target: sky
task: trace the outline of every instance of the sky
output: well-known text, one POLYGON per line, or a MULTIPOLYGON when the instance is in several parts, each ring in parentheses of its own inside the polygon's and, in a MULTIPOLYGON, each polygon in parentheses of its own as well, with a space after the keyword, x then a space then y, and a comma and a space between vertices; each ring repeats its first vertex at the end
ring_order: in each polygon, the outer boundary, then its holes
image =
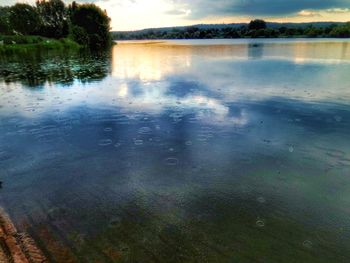
MULTIPOLYGON (((96 4, 107 11, 108 15, 112 18, 112 30, 134 30, 146 28, 189 25, 205 23, 225 23, 248 22, 252 19, 258 18, 273 22, 301 22, 324 21, 350 21, 350 0, 90 0, 76 1, 79 2, 92 2, 96 4)), ((16 2, 24 2, 33 4, 36 0, 24 0, 20 1, 12 0, 0 0, 0 5, 11 5, 16 2)), ((69 4, 71 1, 64 0, 69 4)))

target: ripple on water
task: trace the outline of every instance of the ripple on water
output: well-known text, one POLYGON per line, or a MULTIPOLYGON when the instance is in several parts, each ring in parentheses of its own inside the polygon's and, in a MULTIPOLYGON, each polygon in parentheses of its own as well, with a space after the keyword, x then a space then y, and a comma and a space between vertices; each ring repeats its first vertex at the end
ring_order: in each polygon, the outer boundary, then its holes
POLYGON ((193 144, 192 141, 187 141, 186 140, 185 145, 190 146, 193 144))
POLYGON ((99 141, 98 145, 101 146, 107 146, 112 144, 112 140, 110 139, 103 139, 99 140, 99 141))
POLYGON ((115 217, 111 219, 109 223, 111 227, 112 226, 116 226, 120 224, 122 220, 120 217, 115 217))
POLYGON ((181 112, 175 112, 173 113, 172 113, 168 116, 171 118, 172 118, 175 123, 177 123, 181 121, 182 121, 182 119, 184 116, 185 115, 181 112))
POLYGON ((143 143, 143 140, 139 139, 134 139, 134 144, 137 145, 143 145, 144 141, 143 143))
POLYGON ((334 115, 334 119, 337 121, 335 122, 341 122, 343 118, 340 116, 336 115, 335 117, 334 115))
POLYGON ((153 141, 158 143, 162 141, 162 138, 160 137, 153 137, 153 141))
POLYGON ((103 130, 106 132, 111 132, 112 130, 113 129, 108 127, 103 130))
POLYGON ((149 127, 141 127, 138 131, 139 134, 144 135, 148 135, 152 133, 152 129, 149 127))
POLYGON ((177 119, 180 118, 184 117, 184 114, 181 112, 173 112, 175 113, 171 113, 169 116, 169 117, 177 119))
POLYGON ((8 160, 12 158, 12 156, 5 151, 0 150, 0 161, 4 161, 8 160))
POLYGON ((193 117, 188 118, 188 122, 191 123, 196 123, 200 121, 201 119, 201 117, 197 116, 193 117))
POLYGON ((264 197, 258 197, 257 200, 259 203, 265 203, 266 201, 264 197))
POLYGON ((179 161, 178 159, 173 157, 168 157, 170 158, 165 159, 165 164, 170 166, 174 166, 178 165, 179 161))
POLYGON ((260 227, 261 228, 265 226, 265 222, 261 219, 258 219, 256 222, 256 226, 260 227))
POLYGON ((205 135, 204 134, 201 134, 197 135, 197 140, 202 142, 206 142, 209 138, 205 135))
POLYGON ((305 240, 302 245, 303 245, 303 247, 310 249, 311 249, 313 245, 311 241, 309 240, 305 240))

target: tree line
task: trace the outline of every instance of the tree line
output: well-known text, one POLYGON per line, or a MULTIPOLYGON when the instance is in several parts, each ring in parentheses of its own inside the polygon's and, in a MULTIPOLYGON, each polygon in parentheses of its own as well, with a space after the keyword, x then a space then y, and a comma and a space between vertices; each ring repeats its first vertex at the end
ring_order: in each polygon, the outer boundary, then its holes
POLYGON ((95 49, 104 48, 111 43, 110 28, 110 19, 105 11, 93 4, 79 4, 75 2, 67 6, 62 0, 38 0, 34 6, 24 3, 18 3, 12 6, 8 6, 0 7, 0 35, 7 35, 24 36, 35 35, 50 38, 59 39, 68 37, 80 44, 95 49))
POLYGON ((187 27, 182 29, 176 28, 169 30, 158 30, 154 29, 130 32, 117 32, 113 33, 113 38, 121 40, 144 39, 201 39, 224 38, 266 38, 289 37, 333 37, 346 38, 350 37, 350 22, 343 24, 332 24, 328 26, 322 27, 321 26, 317 27, 311 25, 306 27, 297 26, 293 27, 288 27, 282 26, 278 28, 274 28, 268 27, 265 21, 257 19, 244 26, 236 27, 210 28, 200 28, 195 26, 187 27))

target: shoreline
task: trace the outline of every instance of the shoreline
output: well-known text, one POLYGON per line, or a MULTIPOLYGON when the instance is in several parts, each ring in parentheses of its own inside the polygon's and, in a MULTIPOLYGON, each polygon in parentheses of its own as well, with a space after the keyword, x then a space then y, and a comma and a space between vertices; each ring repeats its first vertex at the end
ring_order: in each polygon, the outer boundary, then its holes
POLYGON ((279 37, 247 37, 227 38, 218 37, 208 38, 139 38, 141 39, 136 38, 124 39, 116 38, 112 40, 113 42, 120 41, 159 41, 180 40, 230 40, 250 40, 250 39, 254 40, 261 39, 259 40, 272 39, 279 39, 283 40, 294 39, 308 39, 312 40, 317 39, 323 40, 321 39, 329 39, 342 40, 346 39, 350 40, 350 37, 332 37, 328 36, 324 37, 318 37, 298 36, 283 36, 279 37))

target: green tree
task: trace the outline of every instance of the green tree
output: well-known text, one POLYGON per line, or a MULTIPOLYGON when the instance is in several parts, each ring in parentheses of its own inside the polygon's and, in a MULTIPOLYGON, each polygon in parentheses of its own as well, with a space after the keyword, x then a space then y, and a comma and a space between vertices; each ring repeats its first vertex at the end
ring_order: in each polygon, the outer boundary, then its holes
POLYGON ((328 35, 330 34, 333 29, 337 27, 337 25, 335 24, 333 24, 329 26, 324 29, 325 33, 328 35))
POLYGON ((87 33, 85 29, 81 27, 73 25, 71 27, 71 35, 74 40, 79 44, 84 46, 85 45, 89 42, 89 38, 87 33))
POLYGON ((60 38, 68 36, 68 21, 67 8, 62 0, 37 0, 36 5, 40 18, 41 25, 40 26, 40 34, 44 36, 55 38, 60 38))
POLYGON ((298 35, 297 29, 295 28, 288 28, 285 32, 286 35, 289 36, 294 36, 298 35))
MULTIPOLYGON (((93 4, 86 4, 78 5, 74 1, 70 8, 71 18, 71 22, 73 26, 82 27, 80 28, 84 29, 87 35, 89 47, 95 49, 100 49, 106 47, 111 43, 110 30, 110 19, 105 11, 93 4)), ((78 38, 74 40, 79 41, 78 38)))
POLYGON ((306 30, 306 33, 308 37, 318 37, 318 36, 322 35, 322 30, 319 28, 317 28, 313 26, 312 26, 306 30))
POLYGON ((5 34, 10 34, 11 32, 9 17, 10 15, 10 7, 0 7, 0 33, 5 34))
POLYGON ((21 34, 28 35, 36 33, 39 28, 40 23, 39 16, 37 12, 36 8, 30 5, 21 3, 16 4, 10 8, 10 13, 9 17, 10 27, 16 31, 16 32, 21 34))
POLYGON ((265 29, 267 26, 265 21, 264 20, 256 19, 257 20, 252 20, 249 24, 248 26, 249 30, 256 30, 265 29))
POLYGON ((338 37, 345 38, 350 37, 350 22, 349 22, 344 25, 339 25, 341 26, 334 27, 330 33, 331 36, 334 37, 338 37))

